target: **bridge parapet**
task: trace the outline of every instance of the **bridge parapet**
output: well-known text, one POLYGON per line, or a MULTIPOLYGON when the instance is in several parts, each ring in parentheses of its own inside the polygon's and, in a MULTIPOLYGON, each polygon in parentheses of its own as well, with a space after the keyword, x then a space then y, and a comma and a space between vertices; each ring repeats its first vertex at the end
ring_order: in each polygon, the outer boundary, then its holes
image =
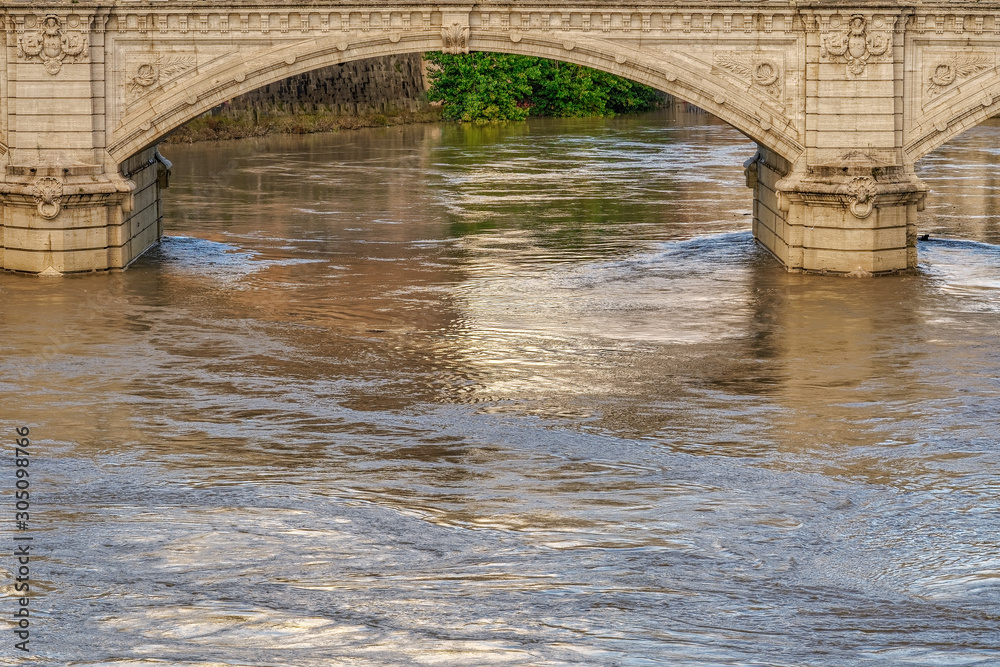
POLYGON ((789 269, 850 273, 895 271, 915 266, 915 215, 926 189, 913 175, 913 163, 936 146, 1000 110, 1000 2, 940 2, 906 5, 882 2, 687 2, 454 2, 242 1, 83 0, 70 3, 3 3, 6 43, 0 70, 0 267, 28 272, 121 269, 156 238, 158 208, 145 205, 159 183, 153 163, 136 172, 135 162, 147 163, 157 142, 182 123, 241 93, 316 68, 372 56, 436 50, 459 52, 479 50, 540 56, 590 66, 646 83, 706 109, 736 127, 760 145, 755 169, 755 234, 789 269))

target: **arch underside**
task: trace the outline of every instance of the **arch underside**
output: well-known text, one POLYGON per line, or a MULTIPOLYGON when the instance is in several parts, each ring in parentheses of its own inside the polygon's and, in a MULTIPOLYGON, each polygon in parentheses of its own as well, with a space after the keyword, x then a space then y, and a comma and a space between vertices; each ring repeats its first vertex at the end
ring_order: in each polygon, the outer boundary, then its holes
MULTIPOLYGON (((243 49, 206 62, 143 94, 131 103, 109 136, 108 152, 118 164, 139 151, 158 142, 175 128, 233 97, 298 74, 333 65, 371 57, 442 50, 441 31, 424 31, 399 34, 364 34, 350 42, 346 36, 330 36, 256 49, 243 49)), ((593 37, 554 39, 551 35, 526 33, 513 37, 507 32, 476 31, 467 42, 469 50, 536 56, 587 66, 622 76, 653 87, 706 110, 793 163, 803 152, 800 134, 786 108, 795 108, 796 104, 783 104, 754 83, 752 72, 746 81, 663 46, 658 50, 633 48, 627 43, 593 37)))
POLYGON ((907 162, 912 164, 957 136, 991 118, 1000 114, 1000 74, 994 71, 990 77, 968 92, 963 92, 944 100, 937 106, 918 118, 904 145, 904 155, 907 162))

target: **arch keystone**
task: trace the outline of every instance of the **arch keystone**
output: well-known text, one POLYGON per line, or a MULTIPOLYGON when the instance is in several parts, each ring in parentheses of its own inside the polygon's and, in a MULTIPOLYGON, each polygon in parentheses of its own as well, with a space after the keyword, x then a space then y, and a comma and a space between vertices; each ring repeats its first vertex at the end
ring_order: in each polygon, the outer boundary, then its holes
POLYGON ((443 43, 442 52, 448 54, 465 54, 469 53, 469 26, 461 24, 457 22, 454 22, 449 26, 442 28, 441 34, 443 43))

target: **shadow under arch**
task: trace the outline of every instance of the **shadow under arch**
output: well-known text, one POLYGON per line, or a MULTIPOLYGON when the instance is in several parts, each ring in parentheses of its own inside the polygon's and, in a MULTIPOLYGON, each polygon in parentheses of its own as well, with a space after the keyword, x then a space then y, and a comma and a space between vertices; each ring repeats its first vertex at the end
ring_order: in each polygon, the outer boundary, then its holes
MULTIPOLYGON (((254 53, 239 52, 218 59, 208 67, 195 69, 192 75, 182 76, 135 101, 112 132, 107 151, 117 164, 154 145, 182 124, 232 98, 286 78, 325 67, 366 58, 441 50, 441 32, 385 33, 350 42, 346 36, 330 36, 262 49, 254 53)), ((560 40, 528 33, 476 31, 470 39, 469 50, 536 56, 591 67, 644 83, 695 105, 725 121, 751 139, 792 163, 804 150, 794 124, 777 105, 753 93, 753 86, 737 86, 732 80, 704 66, 699 70, 681 58, 660 52, 633 49, 610 41, 591 37, 560 40)))

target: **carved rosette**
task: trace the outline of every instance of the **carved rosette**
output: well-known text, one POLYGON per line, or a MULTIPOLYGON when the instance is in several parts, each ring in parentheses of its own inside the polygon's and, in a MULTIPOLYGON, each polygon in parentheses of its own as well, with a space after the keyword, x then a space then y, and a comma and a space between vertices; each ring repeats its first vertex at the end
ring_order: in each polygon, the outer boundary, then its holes
POLYGON ((61 199, 63 195, 63 184, 58 178, 46 176, 37 178, 34 183, 35 192, 34 197, 37 207, 40 216, 45 219, 52 219, 58 216, 61 210, 61 199))
POLYGON ((758 52, 719 52, 714 55, 714 66, 729 73, 759 89, 776 100, 780 100, 781 94, 781 68, 778 60, 758 52))
POLYGON ((849 183, 847 189, 847 194, 850 205, 850 211, 856 218, 865 219, 872 213, 874 206, 877 193, 875 182, 871 177, 862 176, 853 178, 849 183))
POLYGON ((164 84, 196 66, 197 60, 195 56, 176 56, 156 55, 145 57, 135 62, 129 63, 126 76, 127 94, 127 101, 131 102, 153 88, 164 84))
POLYGON ((994 68, 994 55, 989 53, 954 53, 934 64, 929 72, 925 73, 928 83, 926 91, 928 101, 933 100, 954 85, 961 81, 994 68))
POLYGON ((469 27, 457 23, 453 23, 449 26, 442 28, 442 35, 443 45, 442 52, 448 54, 458 54, 469 53, 469 27))
POLYGON ((17 56, 29 61, 37 60, 43 63, 48 74, 55 75, 60 71, 64 61, 76 62, 88 57, 88 38, 78 17, 70 17, 65 28, 57 15, 47 15, 38 27, 38 20, 34 17, 28 17, 25 22, 25 26, 34 27, 34 30, 27 30, 18 39, 17 56))
POLYGON ((873 19, 871 29, 869 29, 868 22, 862 15, 853 15, 846 28, 823 37, 821 56, 837 62, 845 62, 849 74, 859 76, 864 73, 869 60, 879 60, 888 50, 891 44, 891 36, 882 17, 873 19))

